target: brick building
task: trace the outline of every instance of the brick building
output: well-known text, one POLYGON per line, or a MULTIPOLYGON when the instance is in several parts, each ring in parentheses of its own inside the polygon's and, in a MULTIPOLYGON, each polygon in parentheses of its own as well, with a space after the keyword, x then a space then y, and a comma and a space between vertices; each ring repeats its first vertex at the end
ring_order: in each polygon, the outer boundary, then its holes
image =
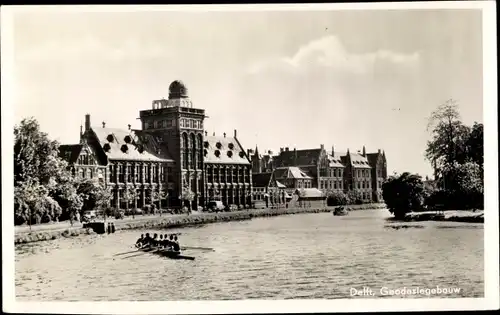
MULTIPOLYGON (((280 154, 273 156, 269 154, 266 158, 258 153, 257 147, 255 152, 249 150, 249 155, 252 162, 252 168, 254 172, 272 172, 283 173, 279 170, 286 169, 297 168, 296 173, 301 172, 311 178, 311 188, 317 188, 323 192, 334 191, 342 191, 347 193, 352 190, 359 192, 365 202, 382 202, 382 198, 381 187, 383 182, 387 177, 387 166, 385 152, 367 153, 364 146, 362 152, 351 153, 348 148, 347 152, 339 152, 335 151, 333 145, 331 151, 327 151, 322 143, 319 148, 302 150, 284 148, 280 148, 280 154)), ((279 176, 274 177, 284 183, 286 182, 279 176)))
POLYGON ((103 182, 112 188, 113 196, 112 205, 118 208, 141 207, 152 202, 157 197, 162 194, 166 196, 162 202, 162 206, 173 207, 189 206, 190 202, 194 208, 205 207, 211 198, 221 199, 226 205, 234 205, 245 207, 251 204, 252 187, 251 164, 245 150, 237 138, 236 129, 233 137, 209 135, 204 130, 205 109, 194 108, 187 93, 187 89, 181 81, 175 81, 170 84, 168 100, 156 100, 152 102, 152 109, 139 111, 142 128, 138 130, 132 130, 130 124, 127 130, 106 127, 104 121, 101 126, 91 126, 90 115, 86 115, 85 130, 81 130, 80 144, 61 146, 60 155, 69 161, 75 175, 96 172, 103 182), (123 195, 128 189, 135 189, 138 196, 131 204, 123 203, 123 195), (185 200, 187 194, 194 196, 192 201, 185 200))

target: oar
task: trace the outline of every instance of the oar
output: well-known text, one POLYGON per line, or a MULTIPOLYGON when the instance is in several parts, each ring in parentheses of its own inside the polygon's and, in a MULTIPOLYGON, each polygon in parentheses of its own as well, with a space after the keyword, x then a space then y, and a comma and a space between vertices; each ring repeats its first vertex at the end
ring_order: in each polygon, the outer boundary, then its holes
MULTIPOLYGON (((149 253, 153 253, 158 251, 161 249, 155 249, 151 251, 140 251, 140 253, 133 255, 125 257, 122 259, 130 258, 138 256, 149 253)), ((137 251, 139 251, 138 249, 137 251)))
POLYGON ((193 247, 185 246, 187 247, 182 247, 182 250, 190 249, 203 250, 210 251, 214 251, 216 250, 212 248, 198 247, 193 247))
POLYGON ((135 250, 121 253, 119 253, 112 256, 119 256, 127 254, 136 252, 137 250, 138 249, 135 250))

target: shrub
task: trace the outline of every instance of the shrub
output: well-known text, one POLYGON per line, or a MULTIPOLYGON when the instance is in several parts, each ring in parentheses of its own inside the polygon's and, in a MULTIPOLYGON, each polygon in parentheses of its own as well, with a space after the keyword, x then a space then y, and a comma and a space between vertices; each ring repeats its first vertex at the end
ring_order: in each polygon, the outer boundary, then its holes
POLYGON ((352 190, 348 192, 347 197, 347 204, 351 205, 355 204, 358 205, 363 204, 363 200, 362 195, 359 191, 355 190, 352 190))
POLYGON ((344 192, 338 191, 332 191, 328 193, 327 200, 327 204, 328 206, 332 206, 347 205, 348 201, 348 197, 347 196, 344 192))
POLYGON ((402 219, 405 217, 406 213, 422 209, 424 198, 424 188, 422 180, 420 176, 405 172, 404 174, 391 176, 382 186, 384 200, 390 212, 398 219, 402 219))

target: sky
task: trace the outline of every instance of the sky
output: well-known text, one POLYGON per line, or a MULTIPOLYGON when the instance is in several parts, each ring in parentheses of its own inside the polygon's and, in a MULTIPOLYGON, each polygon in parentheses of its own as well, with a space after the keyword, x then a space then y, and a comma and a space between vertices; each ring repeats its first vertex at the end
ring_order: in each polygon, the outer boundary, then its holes
POLYGON ((42 11, 18 12, 14 14, 14 107, 15 123, 33 115, 40 123, 42 130, 62 143, 77 143, 85 114, 89 113, 93 124, 126 129, 128 124, 140 129, 139 110, 150 109, 153 100, 168 97, 168 86, 174 80, 183 80, 195 107, 205 109, 208 116, 204 125, 209 134, 232 133, 237 128, 239 139, 245 149, 258 147, 260 152, 287 147, 300 149, 317 148, 323 143, 329 151, 333 145, 336 151, 359 151, 365 145, 367 152, 385 150, 389 173, 408 171, 431 176, 433 171, 423 155, 430 135, 426 129, 427 119, 433 110, 450 98, 457 100, 464 123, 483 122, 482 12, 475 10, 431 10, 315 11, 178 12, 74 12, 42 11))

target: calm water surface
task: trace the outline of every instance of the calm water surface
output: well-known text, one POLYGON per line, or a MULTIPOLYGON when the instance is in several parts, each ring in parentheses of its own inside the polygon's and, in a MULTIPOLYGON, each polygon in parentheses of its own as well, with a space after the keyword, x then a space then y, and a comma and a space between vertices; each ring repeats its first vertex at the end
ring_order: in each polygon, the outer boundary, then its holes
MULTIPOLYGON (((197 257, 195 261, 172 260, 148 254, 133 257, 112 255, 130 250, 140 231, 125 231, 111 235, 98 235, 58 240, 23 246, 16 249, 16 295, 19 300, 58 300, 83 301, 144 300, 148 301, 171 300, 229 299, 350 298, 350 288, 362 289, 363 285, 372 288, 379 297, 380 287, 395 289, 404 287, 411 288, 459 287, 461 293, 429 297, 484 297, 483 226, 479 224, 436 222, 421 222, 411 225, 419 228, 390 229, 386 220, 389 215, 387 210, 353 211, 349 216, 336 217, 329 213, 295 215, 256 219, 249 221, 214 224, 193 228, 182 229, 181 244, 187 246, 215 247, 215 252, 192 250, 184 253, 197 257)), ((430 296, 411 296, 423 299, 430 296)), ((147 231, 164 233, 170 231, 147 231)))

